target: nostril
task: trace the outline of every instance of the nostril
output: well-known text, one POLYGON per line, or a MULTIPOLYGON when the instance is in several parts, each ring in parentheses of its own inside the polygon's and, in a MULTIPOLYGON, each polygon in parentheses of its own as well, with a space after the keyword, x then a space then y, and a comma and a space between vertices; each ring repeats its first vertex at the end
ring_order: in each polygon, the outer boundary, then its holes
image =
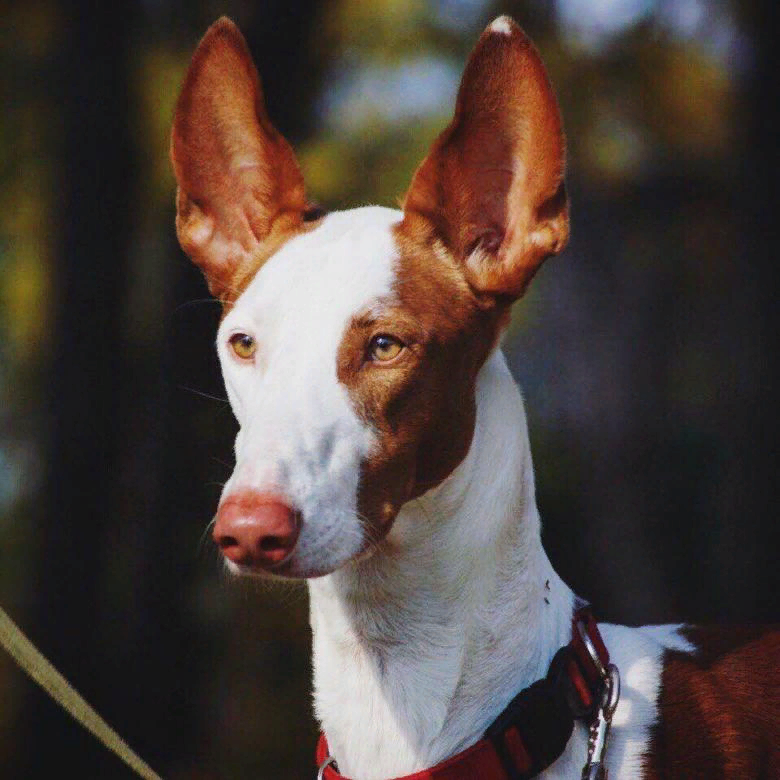
POLYGON ((237 539, 231 536, 220 536, 215 539, 219 547, 223 550, 233 547, 237 547, 239 544, 237 539))
POLYGON ((270 536, 260 539, 260 549, 267 552, 271 552, 287 546, 279 537, 273 536, 270 536))

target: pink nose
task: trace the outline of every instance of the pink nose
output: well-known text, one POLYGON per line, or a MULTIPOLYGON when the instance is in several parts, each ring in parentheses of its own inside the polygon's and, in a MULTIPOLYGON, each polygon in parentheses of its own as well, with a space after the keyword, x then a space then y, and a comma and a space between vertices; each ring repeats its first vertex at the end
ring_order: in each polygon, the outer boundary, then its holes
POLYGON ((220 504, 213 532, 213 538, 225 557, 237 564, 264 569, 269 569, 282 563, 293 553, 300 530, 300 515, 276 495, 248 490, 244 490, 227 496, 220 504))

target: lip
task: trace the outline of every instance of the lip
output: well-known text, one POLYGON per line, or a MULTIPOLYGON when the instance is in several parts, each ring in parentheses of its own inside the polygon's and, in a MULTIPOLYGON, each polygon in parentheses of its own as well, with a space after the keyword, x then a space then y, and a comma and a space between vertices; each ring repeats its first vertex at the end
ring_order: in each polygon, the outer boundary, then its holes
POLYGON ((332 568, 300 567, 295 560, 294 550, 285 560, 266 568, 249 566, 241 564, 236 564, 224 558, 225 563, 230 573, 237 577, 244 577, 264 579, 274 579, 290 581, 300 581, 322 577, 333 573, 348 563, 352 558, 339 565, 332 568))

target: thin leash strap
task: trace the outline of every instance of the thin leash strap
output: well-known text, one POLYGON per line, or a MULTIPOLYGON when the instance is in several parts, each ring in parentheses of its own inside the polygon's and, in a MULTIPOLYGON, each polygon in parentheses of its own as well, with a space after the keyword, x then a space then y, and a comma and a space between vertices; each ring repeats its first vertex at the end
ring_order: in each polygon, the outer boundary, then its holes
POLYGON ((92 733, 104 746, 116 755, 139 776, 145 780, 161 780, 160 776, 155 773, 100 716, 40 652, 11 619, 4 610, 0 607, 0 643, 21 668, 39 685, 68 713, 86 729, 92 733))

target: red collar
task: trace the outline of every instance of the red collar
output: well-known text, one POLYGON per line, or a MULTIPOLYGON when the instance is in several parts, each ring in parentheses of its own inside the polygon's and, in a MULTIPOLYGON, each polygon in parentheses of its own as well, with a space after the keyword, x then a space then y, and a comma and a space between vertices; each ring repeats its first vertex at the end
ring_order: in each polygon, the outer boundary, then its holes
MULTIPOLYGON (((396 780, 502 780, 529 780, 549 766, 561 755, 572 733, 574 720, 592 718, 598 708, 609 662, 609 655, 589 608, 583 607, 575 611, 572 623, 572 641, 558 651, 552 661, 547 676, 520 692, 487 730, 484 737, 468 749, 432 767, 396 780), (589 641, 596 656, 595 661, 587 645, 589 641)), ((328 747, 325 735, 320 734, 316 755, 318 765, 322 766, 328 757, 328 747)), ((322 780, 348 780, 330 764, 322 772, 322 780)))

